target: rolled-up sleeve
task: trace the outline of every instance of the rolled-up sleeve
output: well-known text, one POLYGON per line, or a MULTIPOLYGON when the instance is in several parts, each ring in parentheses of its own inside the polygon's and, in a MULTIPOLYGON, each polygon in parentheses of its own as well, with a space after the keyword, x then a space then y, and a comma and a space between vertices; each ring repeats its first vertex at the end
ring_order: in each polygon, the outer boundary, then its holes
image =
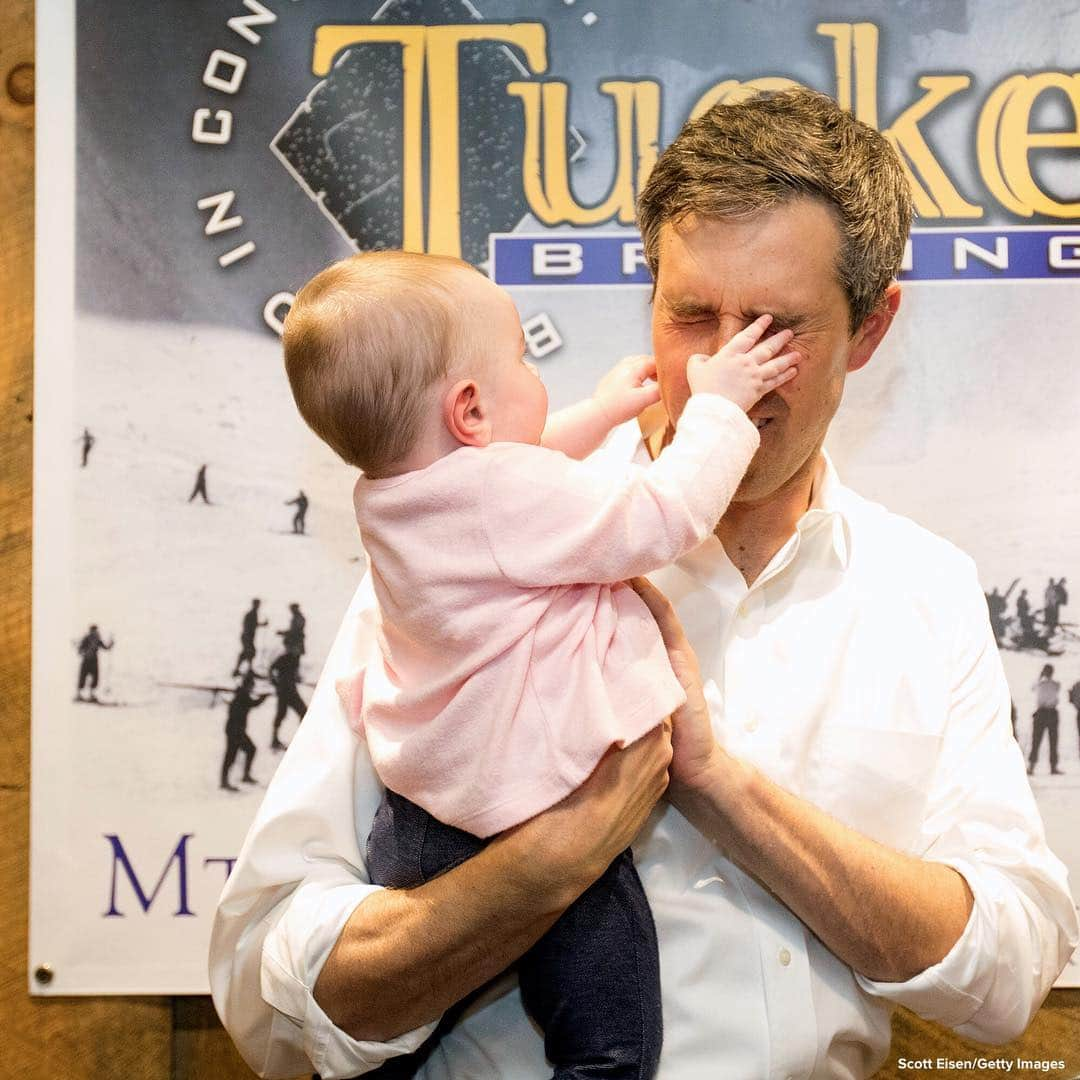
POLYGON ((965 1036, 987 1043, 1009 1042, 1025 1030, 1076 946, 1080 935, 1065 868, 1047 846, 1043 826, 1026 774, 1022 753, 1011 731, 1009 690, 973 566, 968 561, 955 602, 958 622, 953 658, 952 693, 942 748, 923 824, 921 853, 925 859, 950 865, 965 878, 975 901, 964 932, 941 961, 901 984, 878 982, 856 975, 863 990, 905 1006, 926 1019, 943 1023, 965 1036))
POLYGON ((370 883, 359 847, 382 793, 363 745, 351 731, 334 683, 354 672, 371 639, 374 598, 366 576, 350 604, 305 716, 268 789, 220 899, 211 936, 209 963, 211 992, 221 1020, 249 1066, 261 1077, 287 1077, 315 1070, 326 1080, 363 1075, 389 1058, 415 1049, 435 1027, 431 1023, 383 1044, 356 1040, 334 1025, 314 999, 313 989, 326 959, 355 907, 378 888, 370 883))
POLYGON ((355 907, 379 887, 359 882, 315 881, 306 882, 295 891, 280 917, 266 935, 262 951, 261 986, 262 998, 283 1016, 299 1018, 304 1053, 323 1080, 356 1076, 375 1068, 390 1057, 414 1051, 436 1026, 434 1022, 386 1042, 357 1041, 337 1027, 321 1008, 311 992, 324 963, 355 907))

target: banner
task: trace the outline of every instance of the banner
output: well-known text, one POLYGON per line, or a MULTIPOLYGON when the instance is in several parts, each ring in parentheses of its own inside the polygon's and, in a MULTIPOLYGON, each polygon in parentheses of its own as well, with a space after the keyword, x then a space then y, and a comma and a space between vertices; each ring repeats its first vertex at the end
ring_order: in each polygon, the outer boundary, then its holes
MULTIPOLYGON (((1080 881, 1080 559, 1080 461, 1073 434, 1080 403, 1074 356, 1080 327, 1079 16, 1073 4, 702 3, 697 0, 197 0, 152 5, 64 0, 38 10, 39 115, 35 488, 31 988, 35 993, 202 993, 212 909, 262 793, 297 725, 364 563, 351 508, 352 473, 298 419, 282 368, 279 332, 296 290, 324 265, 356 250, 403 247, 468 258, 511 291, 555 409, 585 395, 619 356, 649 351, 649 278, 634 224, 634 201, 658 154, 690 115, 757 90, 801 84, 826 92, 889 138, 907 169, 919 217, 900 274, 906 288, 899 318, 871 365, 852 376, 828 445, 844 482, 957 543, 977 560, 1014 697, 1017 739, 1031 753, 1036 679, 1048 662, 1058 685, 1058 722, 1041 727, 1032 781, 1053 847, 1080 881), (234 691, 247 670, 257 677, 247 705, 234 691)), ((1062 982, 1080 985, 1080 965, 1071 964, 1062 982)))

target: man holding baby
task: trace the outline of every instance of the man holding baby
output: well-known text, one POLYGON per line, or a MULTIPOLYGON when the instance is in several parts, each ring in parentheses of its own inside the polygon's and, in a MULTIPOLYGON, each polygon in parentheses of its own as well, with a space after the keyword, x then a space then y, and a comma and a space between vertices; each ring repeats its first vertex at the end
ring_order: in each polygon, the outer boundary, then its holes
POLYGON ((844 487, 821 447, 848 375, 868 363, 899 309, 898 271, 910 222, 910 200, 901 167, 885 140, 821 95, 797 89, 715 108, 688 125, 660 158, 639 200, 639 224, 655 283, 652 335, 661 403, 613 434, 600 452, 614 468, 662 456, 689 397, 687 357, 714 354, 761 314, 790 335, 799 373, 748 410, 761 444, 713 537, 635 587, 655 617, 687 700, 666 726, 606 755, 586 783, 552 808, 499 835, 470 859, 414 889, 371 886, 361 853, 382 794, 362 747, 358 752, 333 689, 373 634, 371 581, 360 584, 304 722, 280 767, 222 897, 211 952, 211 980, 218 1009, 245 1057, 261 1076, 288 1076, 314 1067, 324 1078, 366 1074, 416 1051, 457 1002, 470 999, 416 1073, 428 1079, 548 1077, 542 1037, 525 1016, 512 976, 501 977, 631 842, 659 941, 664 1037, 658 1077, 865 1077, 888 1053, 891 1008, 898 1003, 983 1042, 1009 1041, 1025 1029, 1077 942, 1077 923, 1064 869, 1048 848, 1009 722, 1009 696, 973 563, 953 546, 844 487))

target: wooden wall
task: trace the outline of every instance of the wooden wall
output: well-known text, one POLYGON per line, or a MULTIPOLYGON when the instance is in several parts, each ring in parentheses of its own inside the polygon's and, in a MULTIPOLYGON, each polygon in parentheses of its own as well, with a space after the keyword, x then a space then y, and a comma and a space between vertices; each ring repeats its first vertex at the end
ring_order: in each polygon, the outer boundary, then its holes
MULTIPOLYGON (((0 853, 0 1077, 33 1080, 98 1080, 115 1077, 130 1080, 232 1080, 250 1075, 218 1023, 208 998, 94 998, 32 999, 27 992, 29 777, 31 514, 32 469, 34 77, 33 0, 1 0, 0 5, 0 479, 0 853)), ((993 1052, 993 1057, 1063 1058, 1069 1063, 1063 1077, 1080 1075, 1080 991, 1054 992, 1023 1040, 993 1052)), ((972 1045, 903 1012, 895 1020, 892 1060, 878 1075, 882 1079, 913 1075, 896 1069, 897 1057, 971 1057, 972 1045)), ((1046 1074, 1016 1069, 1011 1076, 1040 1077, 1046 1074)))

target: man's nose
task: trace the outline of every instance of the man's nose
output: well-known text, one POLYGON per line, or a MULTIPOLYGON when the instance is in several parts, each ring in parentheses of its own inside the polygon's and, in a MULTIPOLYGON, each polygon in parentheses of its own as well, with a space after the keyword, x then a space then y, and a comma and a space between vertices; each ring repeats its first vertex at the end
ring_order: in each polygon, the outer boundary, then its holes
POLYGON ((722 315, 717 322, 716 338, 712 351, 716 352, 729 342, 735 334, 744 329, 752 320, 733 315, 722 315))
POLYGON ((751 320, 734 315, 721 315, 716 321, 708 338, 697 351, 705 353, 709 355, 714 354, 730 341, 734 335, 747 326, 751 320))

